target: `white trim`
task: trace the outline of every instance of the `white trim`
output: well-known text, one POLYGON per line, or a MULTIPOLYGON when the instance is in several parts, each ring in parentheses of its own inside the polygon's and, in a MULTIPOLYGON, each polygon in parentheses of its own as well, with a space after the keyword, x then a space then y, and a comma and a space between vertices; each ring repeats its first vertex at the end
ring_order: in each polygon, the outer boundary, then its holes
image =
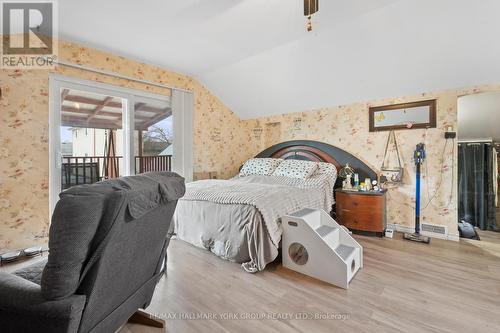
POLYGON ((57 143, 60 143, 60 112, 55 111, 60 109, 60 101, 59 94, 53 93, 60 88, 58 84, 49 74, 49 222, 56 203, 57 203, 61 179, 61 163, 60 148, 57 148, 57 143))
MULTIPOLYGON (((399 224, 387 224, 386 229, 389 229, 404 233, 411 233, 415 232, 415 228, 399 224)), ((459 241, 459 235, 450 234, 444 235, 434 233, 422 232, 422 235, 425 235, 430 237, 435 238, 453 241, 459 241)))
POLYGON ((117 78, 130 81, 142 83, 147 85, 159 87, 174 90, 186 92, 191 92, 191 90, 173 87, 168 85, 145 80, 129 76, 122 75, 118 73, 113 72, 94 68, 82 65, 72 63, 61 60, 57 60, 53 62, 58 65, 67 67, 74 68, 99 74, 117 78))
MULTIPOLYGON (((148 98, 171 102, 171 96, 134 89, 129 88, 95 81, 60 74, 56 73, 49 73, 49 80, 51 79, 69 84, 84 85, 94 90, 97 88, 101 89, 106 90, 114 91, 114 95, 120 94, 119 98, 120 97, 131 95, 148 98)), ((98 94, 100 90, 96 90, 98 94)))
POLYGON ((135 165, 134 142, 134 131, 135 109, 135 97, 136 96, 132 95, 125 99, 122 105, 122 110, 123 116, 122 120, 123 142, 123 176, 127 176, 135 174, 135 165))
POLYGON ((193 179, 193 115, 194 105, 193 94, 190 92, 172 91, 172 98, 173 130, 174 131, 172 165, 172 171, 177 173, 184 177, 186 182, 191 182, 193 179))
POLYGON ((404 233, 410 233, 414 232, 414 228, 399 224, 387 224, 386 227, 386 229, 388 229, 404 233))
POLYGON ((478 138, 474 139, 469 139, 471 140, 465 139, 460 139, 459 138, 458 143, 493 143, 494 140, 491 138, 478 138))

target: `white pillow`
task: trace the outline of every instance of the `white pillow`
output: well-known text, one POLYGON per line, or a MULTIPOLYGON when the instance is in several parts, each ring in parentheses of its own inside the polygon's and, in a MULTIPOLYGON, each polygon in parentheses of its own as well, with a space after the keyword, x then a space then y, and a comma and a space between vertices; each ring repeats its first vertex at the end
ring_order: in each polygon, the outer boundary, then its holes
POLYGON ((317 166, 317 168, 314 173, 314 175, 330 174, 335 177, 337 176, 337 170, 335 165, 330 163, 322 162, 316 162, 317 166))
POLYGON ((254 158, 245 162, 243 166, 240 171, 240 176, 257 175, 271 175, 277 167, 283 160, 282 159, 268 158, 254 158))
POLYGON ((318 167, 316 162, 307 161, 299 160, 284 160, 276 169, 272 175, 275 176, 281 176, 293 178, 306 179, 311 176, 318 167))
POLYGON ((330 163, 322 162, 317 162, 318 167, 314 173, 311 177, 312 178, 323 177, 327 177, 332 182, 332 186, 334 186, 336 182, 337 178, 337 169, 335 165, 330 163))

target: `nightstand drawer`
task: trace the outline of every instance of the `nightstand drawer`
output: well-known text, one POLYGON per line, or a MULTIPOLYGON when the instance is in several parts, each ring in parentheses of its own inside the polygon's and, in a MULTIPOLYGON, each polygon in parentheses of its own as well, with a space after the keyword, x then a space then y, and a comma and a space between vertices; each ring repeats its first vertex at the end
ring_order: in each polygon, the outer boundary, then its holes
MULTIPOLYGON (((342 206, 345 210, 358 210, 362 209, 366 210, 366 206, 362 204, 364 203, 360 200, 360 196, 356 195, 349 195, 344 199, 340 198, 337 198, 337 200, 342 206)), ((342 195, 337 194, 341 197, 342 195)))
POLYGON ((384 193, 372 193, 358 192, 336 191, 336 206, 337 222, 354 231, 360 231, 372 233, 381 234, 384 232, 386 224, 386 201, 384 193))
POLYGON ((336 197, 336 202, 339 208, 342 208, 348 210, 368 212, 367 213, 379 211, 385 208, 385 195, 376 195, 364 194, 356 192, 352 193, 337 192, 336 197))
POLYGON ((337 214, 338 223, 345 226, 350 229, 372 232, 380 232, 385 228, 381 226, 380 222, 384 217, 379 213, 375 213, 375 214, 363 212, 356 211, 352 211, 340 210, 337 214))

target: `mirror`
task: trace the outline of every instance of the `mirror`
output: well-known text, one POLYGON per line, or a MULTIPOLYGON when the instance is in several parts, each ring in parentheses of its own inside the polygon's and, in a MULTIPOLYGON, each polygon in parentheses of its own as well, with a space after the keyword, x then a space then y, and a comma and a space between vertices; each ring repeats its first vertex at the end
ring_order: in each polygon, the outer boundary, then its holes
POLYGON ((375 107, 370 107, 369 112, 369 128, 370 132, 400 129, 428 128, 432 128, 436 127, 436 100, 427 100, 429 101, 424 101, 375 107))

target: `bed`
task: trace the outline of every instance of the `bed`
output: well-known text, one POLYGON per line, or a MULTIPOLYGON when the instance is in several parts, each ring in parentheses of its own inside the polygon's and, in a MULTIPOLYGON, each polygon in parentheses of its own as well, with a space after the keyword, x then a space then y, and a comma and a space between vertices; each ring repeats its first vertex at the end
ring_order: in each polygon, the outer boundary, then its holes
POLYGON ((241 264, 243 269, 250 273, 261 271, 278 256, 282 231, 280 217, 303 208, 323 209, 331 213, 334 203, 334 189, 342 183, 337 177, 337 170, 347 163, 354 167, 362 180, 366 177, 376 178, 376 174, 364 163, 352 155, 336 147, 320 142, 301 140, 296 140, 278 144, 267 149, 245 163, 237 176, 228 180, 202 180, 186 184, 186 194, 178 203, 174 218, 174 232, 177 238, 193 245, 210 251, 221 258, 241 264))

